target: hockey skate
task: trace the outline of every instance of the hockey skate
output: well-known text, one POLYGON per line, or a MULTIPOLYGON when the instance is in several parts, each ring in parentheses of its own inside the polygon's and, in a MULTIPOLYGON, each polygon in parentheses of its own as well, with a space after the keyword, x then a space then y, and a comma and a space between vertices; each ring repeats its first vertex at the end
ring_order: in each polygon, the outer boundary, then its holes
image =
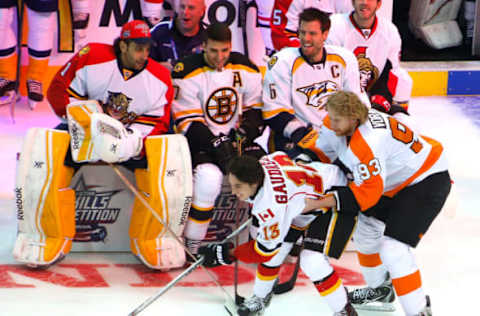
POLYGON ((3 78, 0 78, 0 96, 2 96, 8 91, 14 90, 15 88, 15 81, 8 80, 3 78))
POLYGON ((34 110, 37 104, 43 100, 44 96, 43 97, 42 83, 38 81, 32 80, 27 80, 26 84, 27 84, 28 99, 28 103, 31 110, 34 110))
POLYGON ((357 312, 356 311, 349 301, 342 310, 338 312, 335 312, 333 316, 358 316, 357 312))
POLYGON ((259 316, 264 314, 265 310, 269 305, 273 296, 273 290, 265 298, 261 298, 255 295, 245 300, 239 307, 237 311, 239 316, 259 316))
POLYGON ((351 292, 348 292, 348 298, 350 302, 354 305, 356 309, 360 310, 381 311, 394 311, 395 308, 393 303, 395 299, 395 294, 390 276, 388 279, 382 283, 379 287, 375 288, 368 287, 357 289, 351 292))
POLYGON ((430 299, 428 295, 426 297, 426 305, 424 309, 418 314, 415 316, 430 316, 434 315, 432 313, 430 299))

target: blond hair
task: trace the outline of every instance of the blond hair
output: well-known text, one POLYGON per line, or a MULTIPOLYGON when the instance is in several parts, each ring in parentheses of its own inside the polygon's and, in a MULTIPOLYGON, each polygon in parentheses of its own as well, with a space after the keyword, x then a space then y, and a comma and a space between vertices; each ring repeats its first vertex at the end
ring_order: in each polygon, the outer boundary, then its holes
POLYGON ((326 107, 327 111, 333 110, 337 114, 343 117, 347 117, 360 120, 359 121, 361 125, 366 121, 368 113, 368 108, 359 98, 355 93, 346 91, 339 91, 329 96, 326 103, 326 107))

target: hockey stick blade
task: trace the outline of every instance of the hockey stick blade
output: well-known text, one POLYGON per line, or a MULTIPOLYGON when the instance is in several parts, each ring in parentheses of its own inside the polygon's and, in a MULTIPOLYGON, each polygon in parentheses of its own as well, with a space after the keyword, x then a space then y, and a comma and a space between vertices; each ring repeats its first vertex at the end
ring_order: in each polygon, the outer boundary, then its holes
POLYGON ((238 316, 237 309, 237 308, 233 301, 227 300, 224 305, 224 307, 229 315, 232 316, 238 316))
POLYGON ((294 270, 292 275, 290 279, 287 281, 283 283, 276 284, 273 289, 274 294, 282 294, 290 291, 294 288, 297 278, 300 266, 300 258, 298 258, 296 262, 294 270))

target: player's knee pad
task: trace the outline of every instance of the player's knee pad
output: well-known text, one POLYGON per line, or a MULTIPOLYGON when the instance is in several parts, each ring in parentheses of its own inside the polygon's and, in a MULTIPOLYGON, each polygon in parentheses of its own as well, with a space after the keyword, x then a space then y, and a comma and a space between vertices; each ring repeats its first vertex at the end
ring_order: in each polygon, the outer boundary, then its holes
POLYGON ((183 266, 185 262, 185 253, 181 244, 170 235, 171 230, 177 236, 181 237, 190 207, 192 198, 192 172, 188 144, 184 135, 178 135, 149 136, 145 142, 145 147, 148 165, 148 169, 136 169, 135 173, 138 189, 155 214, 138 198, 135 199, 130 224, 131 251, 149 268, 165 270, 183 266), (170 231, 168 231, 164 224, 169 225, 170 231))
POLYGON ((300 254, 300 266, 303 272, 308 276, 310 280, 315 281, 324 279, 327 276, 332 273, 333 269, 328 260, 326 256, 320 252, 307 249, 304 249, 300 254))
POLYGON ((408 245, 392 238, 385 236, 382 242, 380 249, 380 256, 383 263, 386 267, 390 274, 392 278, 398 278, 403 276, 408 275, 418 270, 414 257, 413 253, 408 245))
POLYGON ((2 34, 2 40, 0 44, 0 50, 8 49, 16 47, 16 37, 12 26, 15 9, 14 7, 10 8, 0 8, 0 34, 2 34))
POLYGON ((192 204, 196 207, 203 209, 213 207, 216 199, 220 192, 223 179, 223 175, 219 167, 212 163, 205 163, 197 166, 194 171, 193 180, 193 199, 192 204))
POLYGON ((366 216, 362 214, 359 214, 356 228, 353 234, 353 238, 356 249, 360 252, 366 254, 378 253, 379 249, 381 243, 383 238, 383 234, 385 227, 384 223, 375 218, 366 216))
POLYGON ((59 260, 70 251, 72 242, 75 232, 75 191, 68 187, 74 172, 72 168, 64 166, 64 159, 69 146, 70 135, 64 131, 41 128, 33 128, 28 131, 17 166, 16 185, 16 203, 18 223, 18 233, 13 252, 14 259, 32 266, 47 266, 59 260))
MULTIPOLYGON (((31 52, 33 50, 38 52, 42 52, 51 51, 53 44, 53 38, 54 34, 53 30, 55 26, 55 20, 56 16, 54 12, 38 12, 31 10, 27 8, 28 20, 30 25, 35 26, 29 28, 28 41, 28 46, 31 52)), ((42 56, 34 56, 39 58, 42 56)))

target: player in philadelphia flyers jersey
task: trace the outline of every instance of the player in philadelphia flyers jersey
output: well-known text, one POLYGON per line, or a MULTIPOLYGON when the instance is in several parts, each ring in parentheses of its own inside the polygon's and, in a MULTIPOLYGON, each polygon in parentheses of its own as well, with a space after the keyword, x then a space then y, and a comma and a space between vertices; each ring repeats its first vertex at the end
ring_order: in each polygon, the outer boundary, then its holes
MULTIPOLYGON (((396 293, 404 310, 407 315, 431 315, 429 300, 423 291, 420 273, 410 247, 416 247, 441 209, 449 193, 451 185, 445 154, 440 143, 426 136, 419 135, 408 127, 391 116, 372 109, 369 112, 354 93, 340 91, 329 98, 326 105, 328 113, 315 144, 308 149, 316 152, 321 160, 327 162, 338 159, 350 170, 353 180, 346 186, 341 186, 331 189, 325 198, 317 200, 308 200, 309 206, 306 210, 335 206, 340 212, 344 209, 350 210, 354 209, 360 212, 358 224, 354 234, 354 240, 363 274, 368 286, 373 300, 383 300, 384 284, 390 275, 396 293), (388 270, 383 273, 378 272, 384 267, 388 270)), ((351 298, 362 304, 367 303, 362 296, 353 294, 351 298)))
POLYGON ((314 284, 318 291, 336 315, 358 315, 348 301, 346 293, 341 280, 329 262, 327 256, 339 259, 351 235, 356 222, 356 212, 351 213, 347 211, 337 212, 334 208, 319 210, 311 214, 302 214, 306 197, 317 198, 333 187, 346 185, 347 179, 341 170, 336 165, 317 162, 301 164, 293 162, 284 152, 277 152, 264 156, 258 161, 247 156, 235 157, 229 165, 228 176, 233 192, 239 199, 252 203, 252 214, 259 223, 258 230, 251 241, 242 244, 233 249, 230 243, 212 244, 200 248, 200 253, 205 254, 205 265, 210 266, 232 263, 235 259, 248 263, 258 263, 252 298, 246 300, 239 308, 239 315, 256 315, 264 312, 265 307, 269 305, 272 289, 277 278, 281 265, 300 235, 304 235, 303 248, 299 256, 301 268, 314 284))
POLYGON ((366 94, 361 92, 360 86, 357 60, 353 54, 343 48, 331 45, 324 45, 330 25, 330 21, 327 14, 315 8, 307 8, 299 16, 300 22, 299 33, 301 48, 291 47, 285 48, 271 57, 265 76, 263 86, 263 118, 275 133, 275 145, 277 150, 289 151, 292 143, 296 143, 310 132, 309 125, 316 129, 322 124, 322 120, 325 115, 324 105, 329 95, 339 90, 347 90, 361 95, 365 103, 369 104, 366 94))
POLYGON ((354 11, 342 14, 335 14, 331 16, 331 28, 326 43, 343 47, 354 53, 357 58, 359 65, 361 86, 369 95, 373 106, 380 110, 392 114, 403 110, 397 106, 401 106, 407 111, 412 88, 412 80, 407 71, 400 66, 401 38, 395 25, 387 19, 377 16, 376 12, 382 4, 382 0, 353 0, 354 11))
POLYGON ((299 47, 300 43, 297 32, 299 24, 299 15, 304 9, 312 7, 329 14, 334 13, 349 12, 352 6, 350 0, 275 0, 272 11, 270 23, 271 29, 271 36, 274 48, 278 51, 284 47, 299 47))
POLYGON ((263 154, 263 150, 252 141, 261 133, 263 124, 261 113, 262 103, 261 98, 262 78, 258 68, 245 56, 236 52, 231 52, 231 32, 226 24, 214 23, 207 28, 204 43, 204 52, 191 55, 178 61, 175 65, 172 73, 173 83, 176 90, 172 108, 176 129, 187 137, 189 143, 194 171, 192 205, 184 234, 186 243, 192 253, 196 254, 200 243, 206 235, 209 223, 212 218, 215 201, 220 192, 226 165, 235 153, 233 142, 238 133, 243 139, 242 154, 263 154))

